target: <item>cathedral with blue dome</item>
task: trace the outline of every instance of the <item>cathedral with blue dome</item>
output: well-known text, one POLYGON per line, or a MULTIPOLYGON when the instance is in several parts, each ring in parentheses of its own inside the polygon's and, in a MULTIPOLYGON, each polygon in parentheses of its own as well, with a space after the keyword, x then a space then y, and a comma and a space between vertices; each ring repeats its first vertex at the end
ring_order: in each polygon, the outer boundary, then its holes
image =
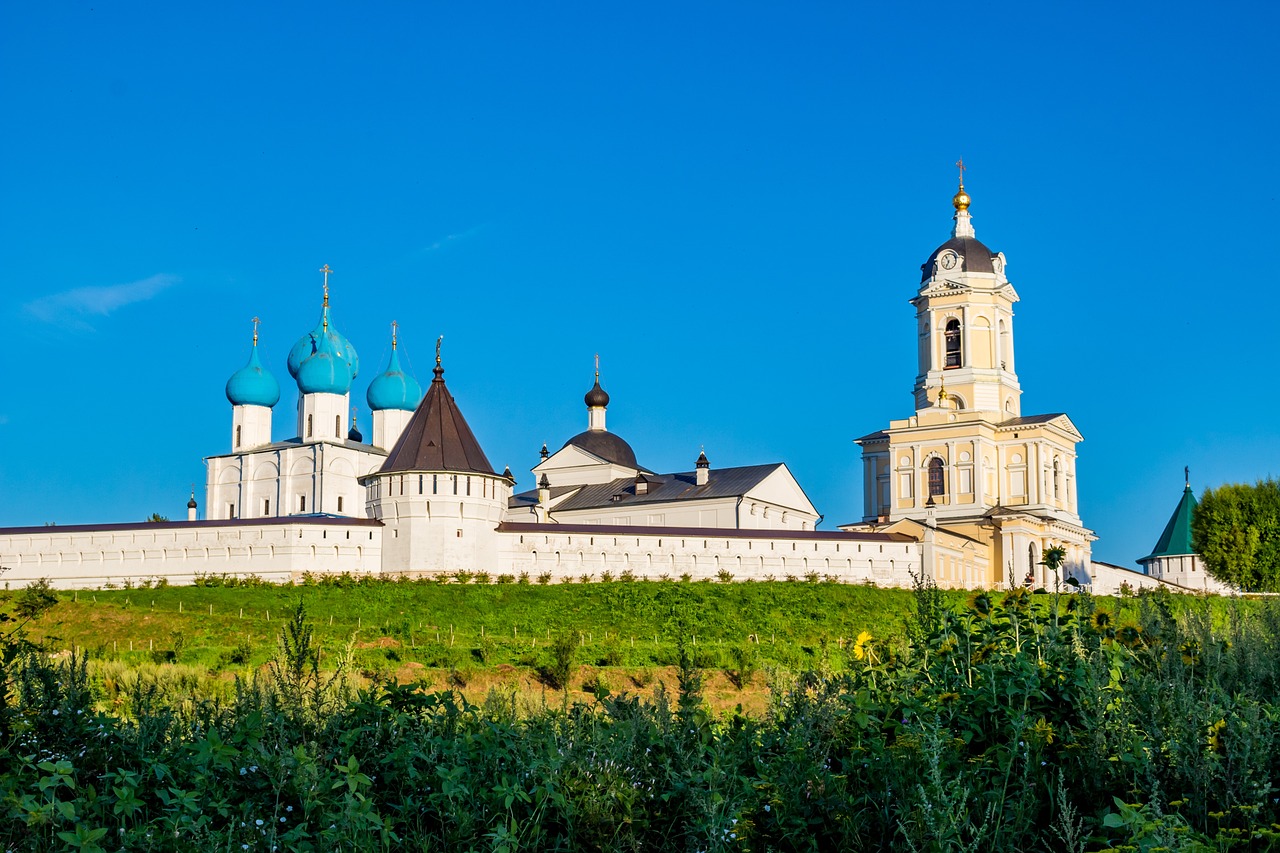
POLYGON ((420 384, 401 366, 395 323, 392 328, 392 352, 385 370, 372 379, 366 397, 373 421, 369 442, 359 430, 351 405, 351 389, 361 367, 357 350, 335 325, 331 312, 328 279, 332 270, 325 264, 323 300, 317 325, 297 340, 289 350, 285 367, 299 390, 295 436, 273 442, 273 411, 281 397, 279 383, 260 358, 256 317, 249 362, 229 378, 225 393, 232 407, 231 452, 207 457, 206 518, 221 520, 265 518, 321 514, 359 516, 365 515, 365 494, 357 479, 376 472, 396 443, 422 396, 420 384))

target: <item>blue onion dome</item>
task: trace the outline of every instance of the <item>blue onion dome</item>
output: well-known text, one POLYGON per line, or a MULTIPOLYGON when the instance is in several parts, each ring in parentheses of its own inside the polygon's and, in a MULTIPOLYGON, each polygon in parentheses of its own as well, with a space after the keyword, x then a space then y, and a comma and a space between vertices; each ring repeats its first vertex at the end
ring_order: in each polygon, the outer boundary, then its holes
POLYGON ((414 411, 422 397, 421 387, 415 379, 402 369, 393 339, 393 346, 386 370, 373 379, 368 389, 366 397, 370 409, 374 411, 387 410, 395 410, 414 411))
POLYGON ((330 319, 328 299, 326 295, 321 317, 315 329, 302 336, 292 347, 288 356, 287 365, 290 375, 296 379, 302 362, 318 351, 321 338, 325 337, 329 340, 331 349, 346 361, 353 379, 358 375, 359 360, 356 351, 349 341, 336 329, 330 319))
POLYGON ((257 333, 255 329, 253 345, 248 363, 242 368, 234 373, 226 383, 225 393, 232 405, 251 405, 273 407, 280 399, 280 386, 272 374, 263 367, 259 358, 257 343, 257 333))
POLYGON ((315 393, 348 394, 353 377, 353 372, 344 355, 335 345, 331 335, 321 333, 319 337, 314 351, 300 363, 295 377, 299 390, 305 394, 315 393))

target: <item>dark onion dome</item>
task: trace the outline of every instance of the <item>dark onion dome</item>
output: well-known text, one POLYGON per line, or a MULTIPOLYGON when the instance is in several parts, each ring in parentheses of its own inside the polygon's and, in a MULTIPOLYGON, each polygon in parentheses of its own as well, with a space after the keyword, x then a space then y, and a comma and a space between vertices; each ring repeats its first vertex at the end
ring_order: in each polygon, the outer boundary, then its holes
POLYGON ((187 509, 193 509, 197 508, 197 503, 194 497, 193 493, 187 504, 187 509))
POLYGON ((630 468, 639 469, 634 451, 627 442, 615 434, 601 430, 588 430, 572 437, 565 443, 565 447, 574 446, 603 459, 630 468))
POLYGON ((972 237, 953 237, 934 250, 922 267, 922 282, 930 278, 934 272, 935 263, 946 250, 954 251, 959 257, 960 263, 952 270, 939 269, 941 274, 962 272, 994 274, 993 260, 997 255, 980 241, 972 237))
POLYGON ((590 408, 604 408, 608 406, 610 398, 600 385, 597 377, 594 385, 587 393, 584 398, 585 404, 590 408))
POLYGON ((357 443, 363 443, 363 435, 358 429, 357 425, 353 422, 347 436, 348 440, 357 443))

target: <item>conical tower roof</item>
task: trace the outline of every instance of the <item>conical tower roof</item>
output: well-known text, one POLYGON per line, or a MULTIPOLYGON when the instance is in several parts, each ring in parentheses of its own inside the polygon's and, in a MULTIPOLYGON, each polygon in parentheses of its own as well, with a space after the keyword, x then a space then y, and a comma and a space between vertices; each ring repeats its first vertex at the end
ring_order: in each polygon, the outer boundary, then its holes
POLYGON ((1151 554, 1137 562, 1144 562, 1161 557, 1189 555, 1194 553, 1191 542, 1191 525, 1193 512, 1197 504, 1192 488, 1188 483, 1176 508, 1151 554))
POLYGON ((453 471, 497 475, 492 467, 445 384, 438 354, 435 377, 396 444, 380 469, 380 473, 415 471, 453 471))

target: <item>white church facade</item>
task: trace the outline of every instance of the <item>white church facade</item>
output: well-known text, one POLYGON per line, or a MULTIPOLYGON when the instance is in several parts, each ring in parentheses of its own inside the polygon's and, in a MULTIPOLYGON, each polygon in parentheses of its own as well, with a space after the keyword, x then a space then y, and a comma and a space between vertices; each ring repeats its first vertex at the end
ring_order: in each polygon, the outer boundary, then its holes
POLYGON ((922 573, 946 587, 1001 587, 1024 582, 1052 585, 1040 560, 1046 547, 1064 546, 1070 575, 1102 592, 1163 582, 1155 577, 1091 561, 1092 533, 1079 518, 1075 450, 1082 436, 1066 414, 1023 415, 1014 363, 1013 306, 1019 298, 1005 274, 1005 258, 975 239, 963 183, 956 196, 953 235, 930 255, 914 300, 919 352, 914 413, 862 438, 864 518, 835 530, 817 530, 822 517, 784 462, 715 469, 704 452, 687 471, 661 473, 642 466, 629 444, 605 425, 610 400, 597 377, 585 397, 588 427, 552 453, 544 445, 531 490, 515 494, 512 472, 494 470, 445 383, 439 342, 427 392, 401 366, 393 323, 391 359, 365 393, 372 419, 368 441, 349 412, 360 358, 331 318, 327 267, 320 320, 291 347, 285 367, 299 390, 291 438, 273 439, 281 386, 259 356, 256 320, 250 358, 225 385, 231 408, 229 451, 208 457, 203 520, 193 493, 186 522, 0 528, 0 578, 13 586, 48 577, 58 587, 91 587, 160 578, 187 584, 202 575, 237 574, 284 582, 320 572, 428 576, 465 572, 575 580, 585 577, 784 579, 811 576, 904 587, 922 573))

